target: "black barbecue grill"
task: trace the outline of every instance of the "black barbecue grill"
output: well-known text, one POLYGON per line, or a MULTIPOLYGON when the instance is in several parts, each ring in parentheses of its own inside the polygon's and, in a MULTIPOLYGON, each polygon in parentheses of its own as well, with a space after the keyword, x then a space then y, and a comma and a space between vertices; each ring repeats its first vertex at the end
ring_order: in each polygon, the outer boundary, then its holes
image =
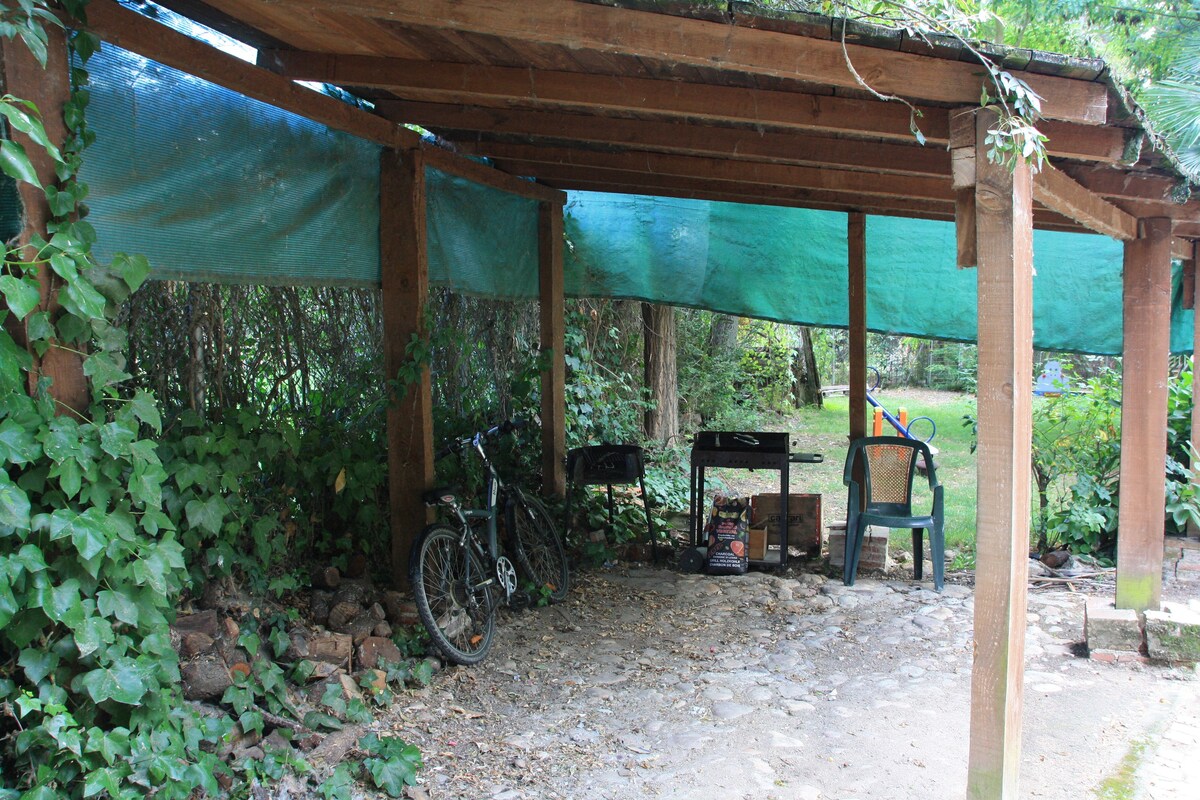
MULTIPOLYGON (((823 461, 823 455, 812 453, 791 453, 791 434, 784 432, 755 432, 701 431, 695 435, 691 452, 690 499, 690 511, 693 545, 703 544, 705 502, 704 489, 706 468, 713 467, 748 469, 771 469, 780 471, 781 519, 788 520, 789 464, 799 462, 814 463, 823 461)), ((788 547, 788 527, 786 523, 780 527, 780 559, 754 562, 786 566, 788 547)))

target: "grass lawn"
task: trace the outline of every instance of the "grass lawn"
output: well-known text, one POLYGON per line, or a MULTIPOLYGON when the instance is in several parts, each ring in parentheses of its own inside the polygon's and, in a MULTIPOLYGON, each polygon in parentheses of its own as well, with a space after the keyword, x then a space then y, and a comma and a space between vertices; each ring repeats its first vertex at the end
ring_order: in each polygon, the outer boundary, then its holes
MULTIPOLYGON (((961 423, 963 415, 974 411, 974 398, 968 395, 919 389, 880 391, 875 397, 890 413, 897 415, 901 405, 908 410, 909 418, 928 416, 936 423, 937 431, 931 444, 940 450, 936 459, 938 480, 944 486, 947 546, 965 554, 958 566, 966 566, 974 552, 976 492, 975 456, 971 453, 972 431, 961 423)), ((791 469, 791 492, 796 493, 821 493, 825 525, 845 517, 847 494, 842 478, 847 448, 848 401, 846 397, 827 398, 823 409, 804 409, 788 414, 759 420, 755 427, 764 430, 790 430, 798 440, 797 450, 823 453, 825 460, 823 464, 796 464, 791 469)), ((730 490, 740 494, 778 491, 777 473, 766 471, 751 473, 734 470, 709 470, 727 483, 730 490)), ((931 508, 933 500, 926 481, 919 473, 915 485, 915 505, 917 509, 931 508)), ((907 550, 911 547, 910 531, 899 530, 892 533, 892 543, 907 550)), ((889 435, 895 431, 884 421, 884 434, 889 435)), ((922 429, 914 428, 914 433, 923 433, 922 429)))

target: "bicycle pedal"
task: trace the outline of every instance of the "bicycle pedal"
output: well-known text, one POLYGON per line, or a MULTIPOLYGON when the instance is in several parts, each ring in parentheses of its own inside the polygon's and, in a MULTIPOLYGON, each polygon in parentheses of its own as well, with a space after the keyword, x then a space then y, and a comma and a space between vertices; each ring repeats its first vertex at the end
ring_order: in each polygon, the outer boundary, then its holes
POLYGON ((508 597, 508 607, 513 610, 518 611, 529 609, 533 604, 532 598, 529 592, 525 591, 515 591, 508 597))

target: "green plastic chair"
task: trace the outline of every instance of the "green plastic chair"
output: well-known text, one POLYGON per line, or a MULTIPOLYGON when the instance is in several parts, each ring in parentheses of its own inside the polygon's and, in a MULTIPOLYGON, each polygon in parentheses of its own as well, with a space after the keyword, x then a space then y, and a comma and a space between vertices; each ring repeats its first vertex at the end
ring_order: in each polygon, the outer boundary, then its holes
POLYGON ((897 436, 865 437, 852 443, 847 456, 844 474, 844 484, 849 487, 848 513, 845 544, 844 585, 854 585, 866 528, 871 525, 892 528, 912 528, 914 568, 915 579, 920 580, 923 575, 923 532, 928 529, 935 588, 939 592, 943 590, 945 545, 944 534, 943 487, 938 483, 932 454, 926 443, 897 436), (923 457, 930 488, 933 493, 933 512, 926 516, 914 516, 912 508, 912 488, 918 464, 923 457), (853 479, 854 463, 861 452, 864 466, 865 490, 853 479))

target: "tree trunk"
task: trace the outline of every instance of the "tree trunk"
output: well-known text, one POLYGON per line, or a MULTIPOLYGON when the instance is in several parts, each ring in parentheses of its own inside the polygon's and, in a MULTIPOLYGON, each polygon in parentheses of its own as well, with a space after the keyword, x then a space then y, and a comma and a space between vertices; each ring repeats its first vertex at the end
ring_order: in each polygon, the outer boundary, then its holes
POLYGON ((708 342, 708 351, 711 356, 725 356, 731 354, 736 350, 737 344, 738 318, 732 315, 718 314, 714 317, 711 327, 708 342))
POLYGON ((648 439, 665 442, 679 434, 679 416, 678 383, 676 365, 676 337, 675 310, 672 306, 644 303, 643 308, 645 383, 655 407, 646 411, 644 417, 644 428, 648 439))
POLYGON ((810 329, 806 327, 800 327, 801 345, 796 351, 792 366, 793 378, 793 399, 796 406, 812 406, 823 407, 823 398, 810 329))

